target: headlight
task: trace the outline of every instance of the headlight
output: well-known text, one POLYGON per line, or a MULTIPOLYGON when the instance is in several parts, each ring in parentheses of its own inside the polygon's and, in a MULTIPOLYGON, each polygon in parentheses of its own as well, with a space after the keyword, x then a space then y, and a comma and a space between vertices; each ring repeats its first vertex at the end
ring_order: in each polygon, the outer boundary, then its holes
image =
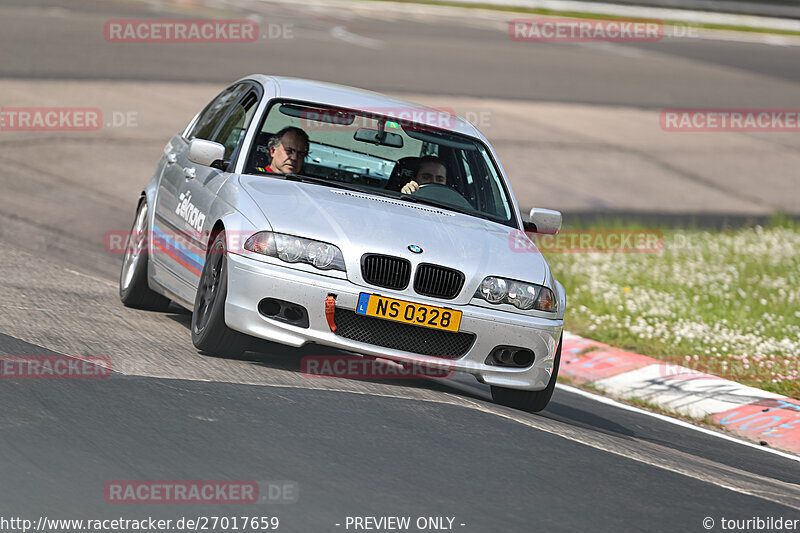
POLYGON ((330 265, 336 257, 336 253, 339 249, 334 246, 326 243, 317 242, 309 245, 306 251, 308 258, 313 265, 318 268, 324 268, 330 265))
POLYGON ((503 302, 508 297, 508 290, 507 283, 504 279, 495 277, 488 277, 484 279, 479 288, 479 292, 482 298, 491 303, 498 304, 503 302))
POLYGON ((243 246, 247 250, 276 258, 289 263, 306 263, 322 270, 337 270, 346 271, 343 256, 339 248, 334 245, 309 239, 283 234, 264 231, 250 236, 243 246))
POLYGON ((549 288, 539 285, 510 280, 498 277, 490 276, 484 279, 474 295, 493 304, 510 304, 522 310, 528 310, 532 309, 550 312, 555 312, 556 305, 553 293, 549 288))

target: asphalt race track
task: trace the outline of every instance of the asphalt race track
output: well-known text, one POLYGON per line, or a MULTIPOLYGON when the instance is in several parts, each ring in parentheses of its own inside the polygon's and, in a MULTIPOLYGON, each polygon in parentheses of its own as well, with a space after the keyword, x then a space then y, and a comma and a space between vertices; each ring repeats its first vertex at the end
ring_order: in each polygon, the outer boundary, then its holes
POLYGON ((0 132, 0 355, 103 355, 112 361, 111 377, 93 380, 0 380, 0 517, 69 519, 224 516, 278 516, 282 532, 346 531, 347 516, 451 517, 457 531, 704 531, 709 516, 721 531, 721 519, 800 519, 800 464, 797 459, 649 416, 561 388, 546 411, 536 416, 492 404, 488 389, 469 376, 427 381, 366 381, 308 378, 299 373, 301 356, 332 354, 331 350, 311 345, 299 350, 268 344, 242 358, 214 358, 198 354, 191 344, 188 314, 176 308, 165 314, 127 309, 118 302, 117 280, 121 257, 104 250, 104 234, 130 228, 137 195, 151 174, 164 143, 228 82, 255 71, 313 78, 399 94, 486 118, 486 135, 497 146, 522 205, 580 209, 630 209, 766 214, 778 209, 800 213, 797 137, 756 134, 689 137, 657 131, 658 110, 670 107, 797 108, 800 54, 796 45, 697 38, 636 45, 531 46, 510 41, 502 19, 431 8, 396 12, 392 6, 308 6, 255 1, 163 3, 133 0, 3 0, 0 11, 0 106, 98 106, 108 119, 132 112, 134 119, 93 132, 0 132), (130 45, 105 43, 101 29, 107 19, 256 16, 262 26, 292 27, 292 39, 263 39, 254 44, 130 45), (104 486, 117 480, 249 480, 292 485, 298 496, 291 502, 245 505, 130 505, 105 503, 104 486), (656 128, 641 126, 655 117, 656 128))

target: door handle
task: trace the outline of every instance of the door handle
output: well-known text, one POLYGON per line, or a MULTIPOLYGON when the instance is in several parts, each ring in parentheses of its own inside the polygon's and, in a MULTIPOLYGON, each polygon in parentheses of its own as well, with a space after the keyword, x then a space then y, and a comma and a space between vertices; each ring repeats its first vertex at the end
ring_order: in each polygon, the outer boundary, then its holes
POLYGON ((166 157, 168 164, 172 164, 176 163, 177 159, 177 155, 174 153, 168 153, 166 156, 166 157))
POLYGON ((192 179, 196 178, 196 169, 192 167, 184 167, 183 169, 184 177, 192 179))

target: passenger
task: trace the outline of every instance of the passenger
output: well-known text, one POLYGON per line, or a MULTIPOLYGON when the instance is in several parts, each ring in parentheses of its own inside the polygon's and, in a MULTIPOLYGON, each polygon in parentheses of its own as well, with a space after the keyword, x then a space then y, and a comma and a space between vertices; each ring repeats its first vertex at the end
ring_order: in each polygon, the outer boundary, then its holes
POLYGON ((299 127, 289 126, 282 129, 268 140, 268 147, 270 158, 270 164, 262 169, 263 171, 274 173, 301 173, 305 158, 308 154, 309 138, 306 132, 299 127))
POLYGON ((405 184, 401 189, 401 193, 406 194, 411 194, 418 190, 420 186, 425 184, 434 183, 443 185, 447 185, 447 172, 444 163, 437 156, 426 156, 421 158, 418 164, 417 171, 415 179, 405 184))

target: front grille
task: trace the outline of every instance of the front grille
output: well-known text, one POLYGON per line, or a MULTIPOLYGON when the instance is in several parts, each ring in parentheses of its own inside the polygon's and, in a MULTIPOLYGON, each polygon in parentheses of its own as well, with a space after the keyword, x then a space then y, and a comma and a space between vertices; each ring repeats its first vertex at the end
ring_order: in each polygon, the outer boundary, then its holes
POLYGON ((367 254, 362 257, 361 265, 363 278, 369 284, 385 288, 400 290, 404 289, 408 286, 410 278, 411 265, 409 261, 405 259, 389 256, 374 254, 367 254))
POLYGON ((470 333, 441 331, 425 327, 415 326, 357 314, 353 311, 336 307, 334 317, 337 328, 334 334, 356 341, 392 349, 423 355, 454 359, 465 355, 475 341, 475 335, 470 333))
POLYGON ((456 270, 436 265, 428 264, 420 264, 417 269, 414 281, 414 290, 419 294, 432 297, 447 299, 455 298, 460 292, 465 280, 464 274, 456 270))

